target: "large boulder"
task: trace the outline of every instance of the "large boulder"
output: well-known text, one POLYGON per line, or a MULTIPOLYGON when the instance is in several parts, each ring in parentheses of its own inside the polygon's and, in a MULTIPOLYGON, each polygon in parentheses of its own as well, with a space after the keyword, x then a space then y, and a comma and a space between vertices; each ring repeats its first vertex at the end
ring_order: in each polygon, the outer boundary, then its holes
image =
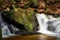
MULTIPOLYGON (((20 24, 17 26, 15 26, 19 28, 22 27, 22 29, 24 25, 24 27, 25 29, 29 31, 27 32, 33 32, 34 31, 34 27, 38 24, 35 23, 35 13, 33 9, 29 8, 30 9, 24 9, 16 8, 14 9, 9 11, 5 11, 3 14, 3 16, 7 17, 8 19, 7 18, 7 22, 9 18, 9 20, 12 20, 12 22, 15 21, 13 24, 16 23, 18 23, 14 25, 20 24), (23 26, 19 25, 22 24, 23 26)), ((8 22, 10 23, 11 21, 8 22)))

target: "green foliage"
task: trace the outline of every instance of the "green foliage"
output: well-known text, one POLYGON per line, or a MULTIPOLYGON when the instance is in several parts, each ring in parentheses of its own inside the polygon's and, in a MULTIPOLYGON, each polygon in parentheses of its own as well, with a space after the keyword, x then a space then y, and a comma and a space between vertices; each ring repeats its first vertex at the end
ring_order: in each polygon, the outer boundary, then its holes
POLYGON ((0 0, 0 6, 2 6, 2 4, 6 1, 4 0, 0 0))
POLYGON ((37 7, 38 5, 38 0, 29 0, 29 2, 25 4, 25 7, 29 7, 29 6, 33 7, 37 7))
POLYGON ((38 6, 38 0, 31 0, 33 4, 33 6, 38 6))

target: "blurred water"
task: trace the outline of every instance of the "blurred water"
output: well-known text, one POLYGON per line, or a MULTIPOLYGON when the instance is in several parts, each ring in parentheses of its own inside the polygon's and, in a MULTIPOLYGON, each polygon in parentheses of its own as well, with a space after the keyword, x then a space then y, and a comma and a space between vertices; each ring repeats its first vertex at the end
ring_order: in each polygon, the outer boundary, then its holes
POLYGON ((8 27, 8 26, 9 25, 4 22, 3 21, 1 16, 1 12, 0 15, 0 26, 2 30, 2 37, 7 37, 13 35, 15 35, 11 33, 8 27))
MULTIPOLYGON (((58 19, 54 18, 51 17, 51 19, 49 20, 48 17, 45 14, 42 13, 42 14, 40 14, 38 13, 38 14, 36 14, 36 16, 39 23, 39 30, 37 32, 43 33, 42 34, 45 34, 50 36, 56 36, 57 37, 60 38, 60 20, 58 21, 58 19), (49 26, 50 30, 48 29, 49 26), (49 22, 49 23, 48 22, 49 22), (53 30, 54 29, 54 30, 53 30)), ((60 18, 59 19, 60 19, 60 18)))

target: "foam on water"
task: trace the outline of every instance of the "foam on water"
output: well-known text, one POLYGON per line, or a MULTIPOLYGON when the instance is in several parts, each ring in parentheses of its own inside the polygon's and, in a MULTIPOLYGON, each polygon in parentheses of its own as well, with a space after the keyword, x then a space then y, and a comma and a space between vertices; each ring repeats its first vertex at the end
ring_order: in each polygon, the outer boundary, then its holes
POLYGON ((2 30, 2 37, 6 37, 14 35, 14 34, 11 33, 8 27, 9 26, 5 24, 7 23, 3 22, 1 15, 1 12, 0 14, 0 26, 2 30))
MULTIPOLYGON (((60 33, 59 33, 56 31, 59 31, 60 32, 60 30, 57 29, 59 28, 55 29, 57 30, 53 32, 53 30, 49 31, 48 28, 48 23, 47 23, 49 20, 45 14, 38 14, 40 13, 36 14, 37 19, 39 24, 39 30, 36 32, 39 32, 43 34, 45 34, 51 36, 57 36, 55 37, 60 38, 60 33)), ((53 21, 57 19, 55 18, 53 19, 49 21, 53 21)), ((52 26, 51 28, 53 28, 52 26)))

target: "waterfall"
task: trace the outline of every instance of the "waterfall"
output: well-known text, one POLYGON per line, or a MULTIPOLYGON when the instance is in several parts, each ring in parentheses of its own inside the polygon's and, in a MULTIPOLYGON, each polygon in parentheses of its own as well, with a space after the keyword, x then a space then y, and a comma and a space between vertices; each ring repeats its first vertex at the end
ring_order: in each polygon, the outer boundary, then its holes
MULTIPOLYGON (((41 13, 42 14, 37 13, 36 15, 39 25, 39 30, 36 32, 39 32, 43 34, 45 34, 51 36, 57 36, 55 37, 60 38, 60 33, 57 32, 58 30, 57 31, 58 27, 57 28, 55 32, 53 32, 53 30, 49 31, 48 28, 49 27, 48 24, 49 20, 45 14, 41 13)), ((54 22, 55 18, 49 21, 52 21, 53 20, 54 22)), ((54 26, 50 27, 53 28, 53 27, 54 26)), ((55 24, 54 23, 54 25, 55 25, 55 24)), ((59 29, 59 31, 60 31, 60 30, 59 29)))
POLYGON ((12 35, 9 29, 7 24, 4 22, 3 21, 1 16, 1 12, 0 14, 0 24, 2 31, 2 37, 7 37, 12 35))

